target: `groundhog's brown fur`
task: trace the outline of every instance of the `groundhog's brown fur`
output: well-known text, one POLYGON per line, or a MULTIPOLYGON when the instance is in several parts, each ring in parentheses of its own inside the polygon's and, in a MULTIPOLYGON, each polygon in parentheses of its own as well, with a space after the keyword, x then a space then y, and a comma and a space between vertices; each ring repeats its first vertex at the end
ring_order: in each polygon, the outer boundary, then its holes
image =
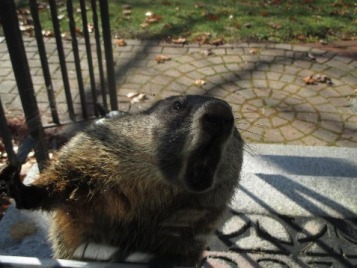
POLYGON ((74 137, 61 151, 57 160, 48 167, 30 187, 14 181, 10 188, 19 208, 35 209, 39 208, 54 212, 50 238, 53 243, 54 258, 78 258, 75 254, 76 249, 83 243, 93 243, 110 245, 118 248, 118 252, 112 260, 123 260, 133 252, 143 252, 182 263, 194 263, 198 261, 208 237, 215 229, 237 186, 242 162, 242 151, 243 143, 239 134, 232 124, 234 120, 230 107, 224 102, 213 98, 200 96, 172 97, 162 101, 143 113, 122 116, 112 119, 102 119, 88 129, 74 137))

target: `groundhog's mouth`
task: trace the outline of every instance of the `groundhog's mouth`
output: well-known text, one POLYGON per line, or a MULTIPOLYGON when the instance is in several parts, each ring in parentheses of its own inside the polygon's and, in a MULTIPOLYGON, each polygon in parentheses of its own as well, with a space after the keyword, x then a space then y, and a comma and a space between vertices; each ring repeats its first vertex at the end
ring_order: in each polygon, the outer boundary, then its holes
POLYGON ((203 146, 194 151, 189 158, 186 171, 184 182, 188 190, 194 192, 204 192, 212 188, 214 181, 215 172, 219 162, 221 154, 221 150, 218 145, 214 146, 203 146))

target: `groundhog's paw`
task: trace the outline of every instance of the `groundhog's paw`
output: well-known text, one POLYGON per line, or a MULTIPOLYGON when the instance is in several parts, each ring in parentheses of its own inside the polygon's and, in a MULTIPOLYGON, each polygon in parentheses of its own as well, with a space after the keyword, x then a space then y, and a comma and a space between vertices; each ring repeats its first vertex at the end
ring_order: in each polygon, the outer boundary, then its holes
POLYGON ((21 192, 24 190, 21 188, 25 187, 22 183, 20 179, 20 168, 11 165, 7 165, 4 169, 1 170, 0 177, 0 181, 2 181, 6 183, 7 192, 8 196, 9 196, 15 199, 17 208, 21 208, 21 202, 22 204, 21 196, 21 192))
POLYGON ((19 173, 13 175, 8 185, 8 195, 14 199, 16 203, 16 207, 19 209, 23 208, 27 208, 24 205, 25 202, 24 202, 23 198, 26 186, 21 182, 20 178, 19 173))
POLYGON ((18 176, 19 176, 19 168, 16 167, 12 165, 7 165, 7 166, 3 168, 0 172, 0 181, 9 182, 14 178, 18 176))

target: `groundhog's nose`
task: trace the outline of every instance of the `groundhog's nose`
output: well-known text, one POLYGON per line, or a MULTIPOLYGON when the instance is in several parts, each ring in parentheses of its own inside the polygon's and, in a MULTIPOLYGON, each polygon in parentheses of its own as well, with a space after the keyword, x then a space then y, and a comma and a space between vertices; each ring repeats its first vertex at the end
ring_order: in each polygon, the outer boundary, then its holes
POLYGON ((206 110, 204 114, 201 119, 201 121, 203 129, 209 132, 214 133, 224 133, 231 130, 233 126, 234 122, 234 118, 231 109, 227 104, 218 102, 214 102, 207 105, 206 106, 206 110))

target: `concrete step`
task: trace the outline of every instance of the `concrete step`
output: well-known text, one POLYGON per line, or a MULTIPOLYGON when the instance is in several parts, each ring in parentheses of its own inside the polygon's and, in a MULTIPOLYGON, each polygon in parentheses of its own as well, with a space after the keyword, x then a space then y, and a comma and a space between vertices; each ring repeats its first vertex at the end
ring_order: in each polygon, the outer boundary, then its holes
POLYGON ((288 146, 282 145, 249 145, 245 153, 240 187, 232 204, 232 208, 240 213, 263 214, 275 214, 300 217, 313 216, 340 218, 352 218, 357 217, 357 148, 288 146))

